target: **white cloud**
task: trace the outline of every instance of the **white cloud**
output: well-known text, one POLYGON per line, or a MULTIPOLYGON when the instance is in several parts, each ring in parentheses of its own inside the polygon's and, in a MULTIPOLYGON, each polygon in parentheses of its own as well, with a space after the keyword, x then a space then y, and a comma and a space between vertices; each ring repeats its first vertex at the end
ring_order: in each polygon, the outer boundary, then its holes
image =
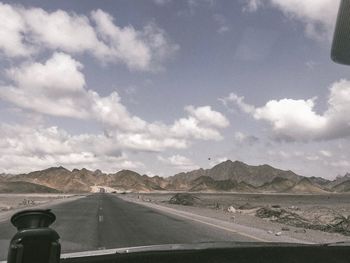
POLYGON ((192 160, 191 160, 186 157, 179 155, 175 155, 165 158, 161 156, 157 156, 158 160, 168 165, 176 168, 182 170, 190 170, 199 169, 199 166, 195 165, 192 160))
POLYGON ((168 148, 178 149, 182 149, 187 148, 189 144, 188 140, 181 138, 174 138, 170 136, 169 137, 165 136, 156 136, 152 134, 146 132, 144 133, 119 133, 114 135, 116 142, 123 148, 131 150, 140 151, 159 152, 163 151, 168 148))
POLYGON ((234 94, 230 94, 227 98, 221 99, 225 105, 230 106, 231 103, 242 110, 242 111, 251 115, 257 120, 262 120, 270 124, 276 138, 288 140, 326 140, 346 137, 350 136, 350 81, 343 79, 332 84, 330 88, 330 94, 328 100, 328 109, 322 114, 317 113, 314 108, 315 104, 315 99, 299 100, 291 99, 271 100, 261 107, 257 107, 247 104, 243 101, 243 97, 240 97, 234 94))
POLYGON ((138 168, 144 165, 139 162, 130 160, 126 154, 121 152, 120 146, 116 143, 112 144, 110 140, 102 135, 85 134, 72 136, 65 131, 56 127, 32 127, 21 125, 11 125, 1 124, 0 129, 0 172, 12 173, 25 172, 46 168, 52 166, 62 165, 70 169, 77 168, 99 169, 103 168, 107 172, 114 172, 123 168, 138 168))
POLYGON ((0 98, 11 102, 21 107, 47 114, 58 116, 65 116, 81 118, 86 118, 88 115, 84 102, 85 90, 84 91, 85 81, 84 76, 80 71, 82 65, 64 53, 56 53, 44 63, 26 63, 18 67, 7 70, 7 75, 12 81, 14 85, 4 86, 0 87, 0 98))
POLYGON ((306 159, 310 161, 316 161, 320 160, 320 157, 317 155, 308 155, 310 156, 306 156, 306 159))
POLYGON ((161 65, 163 61, 174 53, 178 49, 178 45, 172 43, 168 38, 164 30, 160 29, 156 24, 151 23, 138 30, 130 25, 125 27, 120 27, 114 23, 114 18, 107 13, 101 10, 92 11, 90 17, 70 12, 59 10, 50 13, 40 8, 26 8, 19 6, 14 6, 0 3, 0 15, 2 19, 0 23, 0 36, 2 40, 0 44, 0 49, 4 55, 10 57, 27 56, 35 54, 46 49, 62 51, 70 53, 80 53, 85 52, 90 54, 105 63, 122 63, 132 70, 155 71, 161 69, 161 65))
POLYGON ((243 8, 244 11, 248 11, 253 12, 258 10, 263 5, 272 7, 277 9, 284 13, 288 17, 299 21, 303 23, 305 27, 305 32, 308 37, 319 40, 327 39, 331 39, 340 0, 319 0, 315 1, 293 0, 246 0, 245 6, 243 8))
POLYGON ((205 106, 196 108, 192 106, 188 106, 184 109, 192 116, 202 123, 206 125, 215 127, 224 128, 228 126, 229 122, 226 117, 222 114, 216 111, 212 110, 210 106, 205 106))
POLYGON ((350 166, 350 162, 347 160, 337 160, 339 161, 334 161, 330 163, 331 166, 338 167, 344 167, 348 169, 350 166))
POLYGON ((283 100, 272 100, 266 103, 265 107, 257 108, 253 115, 255 119, 268 121, 272 126, 274 131, 287 139, 313 137, 319 137, 320 131, 324 130, 326 126, 326 118, 317 114, 314 110, 314 103, 313 99, 305 100, 281 99, 283 100))
POLYGON ((50 127, 31 127, 23 125, 15 125, 1 124, 0 129, 0 172, 11 173, 27 172, 34 170, 43 169, 48 167, 61 165, 71 169, 75 168, 102 169, 106 172, 114 172, 123 169, 132 169, 141 168, 144 166, 141 162, 131 160, 126 154, 121 151, 124 148, 113 138, 108 138, 103 135, 86 134, 76 135, 71 135, 65 131, 54 126, 50 127))
POLYGON ((94 119, 106 125, 116 127, 122 130, 142 130, 145 126, 145 122, 137 117, 131 116, 125 107, 121 104, 119 95, 115 92, 106 97, 101 97, 94 91, 85 89, 85 78, 81 71, 83 66, 77 61, 68 55, 63 53, 56 53, 44 63, 27 63, 17 67, 7 70, 7 74, 14 84, 13 86, 6 86, 0 87, 0 97, 15 104, 20 107, 30 109, 41 113, 50 115, 86 119, 94 119))
POLYGON ((117 128, 123 131, 140 131, 146 128, 147 123, 143 120, 136 116, 132 116, 121 102, 120 98, 117 92, 113 92, 108 96, 104 97, 100 97, 98 93, 92 91, 88 91, 86 95, 86 103, 85 107, 90 111, 90 118, 96 120, 100 122, 105 126, 113 128, 117 128))
POLYGON ((32 8, 28 9, 22 8, 17 8, 15 9, 25 22, 26 24, 25 32, 31 43, 53 49, 59 49, 68 52, 80 53, 85 51, 94 52, 102 52, 101 50, 107 50, 108 48, 104 43, 98 40, 95 30, 90 24, 89 18, 85 16, 67 12, 62 10, 58 10, 50 13, 40 8, 32 8))
POLYGON ((217 23, 218 27, 217 31, 220 35, 221 34, 228 32, 230 29, 228 25, 227 24, 226 18, 221 14, 214 14, 213 17, 214 21, 217 23))
POLYGON ((191 106, 185 107, 185 116, 167 124, 160 122, 150 122, 130 113, 123 104, 117 91, 103 97, 94 90, 87 89, 82 64, 71 56, 78 54, 87 53, 104 63, 122 63, 130 69, 152 71, 161 69, 163 61, 174 53, 179 47, 170 41, 166 33, 153 22, 137 29, 130 25, 122 27, 118 26, 114 17, 101 10, 96 10, 87 15, 78 14, 61 10, 49 12, 39 8, 26 8, 20 5, 0 4, 0 35, 3 39, 0 44, 0 52, 8 58, 20 57, 26 61, 17 60, 10 69, 5 70, 6 80, 0 85, 0 98, 11 103, 28 112, 52 116, 66 117, 99 123, 106 132, 102 134, 88 134, 72 135, 57 127, 6 125, 0 127, 0 144, 1 148, 0 167, 7 171, 21 170, 26 171, 59 164, 69 167, 105 167, 110 170, 114 167, 138 167, 143 165, 125 158, 125 151, 144 151, 161 152, 168 148, 181 149, 189 147, 193 140, 222 140, 220 129, 227 127, 229 123, 225 116, 208 106, 197 107, 191 106), (53 51, 53 55, 45 60, 34 62, 38 57, 42 58, 53 51))
POLYGON ((43 64, 40 63, 24 64, 19 68, 12 68, 6 72, 9 76, 18 86, 33 90, 37 87, 39 87, 39 92, 45 92, 45 90, 55 91, 57 93, 68 93, 73 95, 82 91, 85 84, 85 80, 83 74, 79 71, 82 69, 82 65, 78 62, 70 57, 70 56, 63 53, 55 53, 52 57, 43 64))
POLYGON ((246 144, 251 145, 258 142, 259 140, 258 138, 252 135, 248 135, 241 132, 235 132, 234 137, 235 141, 239 143, 240 144, 246 144))
POLYGON ((263 4, 262 0, 246 0, 243 9, 244 12, 253 12, 257 11, 259 7, 263 4))
POLYGON ((123 148, 146 151, 161 151, 167 148, 187 148, 192 140, 219 140, 223 138, 218 130, 226 127, 230 124, 224 115, 214 110, 209 106, 195 107, 190 105, 184 108, 189 115, 179 119, 168 125, 160 122, 151 123, 131 114, 122 103, 118 93, 114 92, 107 96, 103 97, 93 90, 87 90, 84 76, 82 72, 83 65, 65 53, 56 53, 44 63, 32 62, 7 70, 7 74, 12 83, 6 86, 0 86, 0 98, 13 103, 21 108, 35 111, 42 114, 75 118, 97 122, 101 124, 109 137, 114 139, 114 143, 123 148))
POLYGON ((190 138, 192 137, 196 139, 207 140, 221 140, 222 138, 220 132, 216 129, 203 126, 200 125, 200 121, 199 120, 191 116, 187 118, 182 118, 178 120, 175 121, 174 124, 167 129, 167 131, 171 134, 176 137, 190 138))
MULTIPOLYGON (((102 53, 101 55, 104 56, 107 61, 117 59, 125 63, 130 69, 147 69, 151 64, 155 67, 159 67, 158 62, 163 60, 166 57, 178 49, 177 45, 169 44, 165 36, 165 32, 153 23, 146 25, 141 32, 136 30, 131 26, 121 28, 115 25, 113 17, 101 10, 96 10, 91 13, 92 18, 96 25, 96 30, 99 36, 107 43, 108 43, 109 49, 106 55, 102 53)), ((154 68, 156 71, 158 68, 154 68)))
MULTIPOLYGON (((39 126, 35 127, 31 127, 23 125, 14 125, 2 124, 0 127, 0 173, 16 173, 42 169, 52 166, 57 166, 61 165, 69 169, 77 168, 102 169, 106 172, 113 172, 123 169, 145 169, 144 164, 129 157, 124 150, 133 150, 132 146, 126 142, 128 136, 116 137, 110 137, 103 134, 88 134, 72 135, 64 130, 53 126, 49 127, 39 126)), ((171 167, 181 170, 190 170, 200 168, 186 157, 179 155, 174 155, 165 158, 158 155, 158 160, 171 167)), ((149 144, 149 149, 155 150, 153 145, 157 144, 161 148, 165 148, 160 143, 167 143, 159 139, 149 144)), ((139 146, 145 147, 143 138, 140 138, 140 144, 135 146, 139 152, 139 146)))
POLYGON ((320 154, 326 157, 332 157, 333 153, 332 155, 332 152, 325 150, 320 150, 320 154))
POLYGON ((223 98, 219 98, 219 101, 221 101, 225 107, 229 108, 231 110, 233 110, 234 109, 229 107, 231 106, 229 105, 233 103, 236 106, 242 111, 245 113, 250 113, 254 112, 255 109, 254 106, 248 104, 244 102, 244 98, 242 95, 241 97, 237 95, 234 93, 230 93, 228 97, 223 98))
POLYGON ((27 56, 34 51, 31 47, 29 47, 24 43, 23 34, 26 29, 26 25, 24 20, 22 16, 13 8, 9 5, 0 3, 0 12, 1 16, 0 25, 0 49, 6 54, 11 57, 27 56))

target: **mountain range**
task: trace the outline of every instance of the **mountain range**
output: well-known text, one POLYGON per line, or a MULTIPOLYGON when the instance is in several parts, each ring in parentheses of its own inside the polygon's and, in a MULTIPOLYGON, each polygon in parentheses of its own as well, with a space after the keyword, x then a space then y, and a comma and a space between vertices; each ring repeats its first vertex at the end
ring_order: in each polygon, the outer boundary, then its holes
POLYGON ((111 191, 121 192, 125 191, 140 192, 163 191, 220 192, 256 192, 279 193, 311 193, 344 192, 350 192, 350 173, 331 181, 320 177, 305 177, 297 174, 289 170, 281 170, 265 164, 256 166, 246 164, 242 162, 227 160, 209 169, 199 169, 188 172, 179 173, 166 178, 158 176, 150 177, 146 175, 142 175, 130 170, 122 170, 115 173, 106 174, 99 170, 93 171, 86 169, 74 169, 71 171, 63 167, 52 167, 44 170, 32 172, 24 174, 10 175, 0 175, 0 192, 48 192, 81 193, 90 192, 94 189, 107 189, 111 191))

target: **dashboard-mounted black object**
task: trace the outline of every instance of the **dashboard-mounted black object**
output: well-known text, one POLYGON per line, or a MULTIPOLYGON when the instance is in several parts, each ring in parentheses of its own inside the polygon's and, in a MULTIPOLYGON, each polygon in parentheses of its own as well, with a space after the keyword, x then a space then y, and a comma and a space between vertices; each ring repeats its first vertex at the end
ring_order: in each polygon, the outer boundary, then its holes
POLYGON ((56 217, 50 210, 24 210, 13 215, 10 222, 16 227, 18 231, 14 236, 11 241, 9 249, 7 263, 58 263, 60 260, 60 249, 59 236, 56 231, 48 227, 55 221, 56 217))
POLYGON ((341 0, 338 13, 333 39, 332 47, 331 52, 331 57, 333 61, 337 63, 346 65, 350 65, 350 0, 341 0))

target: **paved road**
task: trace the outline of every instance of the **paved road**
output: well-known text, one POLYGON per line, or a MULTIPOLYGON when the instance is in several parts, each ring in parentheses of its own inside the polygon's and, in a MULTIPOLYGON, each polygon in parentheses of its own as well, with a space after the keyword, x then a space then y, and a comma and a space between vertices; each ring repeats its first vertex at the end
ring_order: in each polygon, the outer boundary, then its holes
MULTIPOLYGON (((53 212, 57 215, 57 220, 52 227, 60 234, 62 247, 63 252, 70 252, 123 247, 147 245, 179 243, 186 243, 210 241, 257 241, 235 233, 231 233, 220 229, 182 218, 178 218, 156 210, 123 200, 114 195, 108 194, 95 194, 74 201, 61 204, 52 207, 53 212)), ((16 231, 14 227, 8 222, 2 222, 0 225, 0 260, 6 258, 9 241, 16 231)))

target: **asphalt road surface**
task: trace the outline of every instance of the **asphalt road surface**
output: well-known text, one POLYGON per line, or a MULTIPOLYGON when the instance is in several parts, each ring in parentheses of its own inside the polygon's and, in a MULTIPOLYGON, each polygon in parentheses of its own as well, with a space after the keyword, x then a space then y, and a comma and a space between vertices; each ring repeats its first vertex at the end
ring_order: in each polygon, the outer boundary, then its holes
MULTIPOLYGON (((112 194, 94 194, 77 200, 61 204, 51 207, 57 218, 56 222, 51 226, 59 233, 63 253, 92 250, 125 247, 162 244, 203 242, 210 241, 256 241, 256 240, 217 228, 186 219, 167 214, 144 206, 125 201, 112 194)), ((7 256, 8 245, 10 240, 17 230, 8 222, 0 222, 0 260, 4 260, 7 256)))

